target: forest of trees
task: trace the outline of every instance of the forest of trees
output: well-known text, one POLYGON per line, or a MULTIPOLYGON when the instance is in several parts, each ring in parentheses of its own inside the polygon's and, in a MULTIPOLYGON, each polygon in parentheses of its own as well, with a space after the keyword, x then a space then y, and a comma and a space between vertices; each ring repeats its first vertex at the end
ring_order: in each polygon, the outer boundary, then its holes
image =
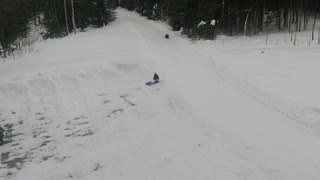
POLYGON ((0 56, 5 56, 8 54, 20 45, 17 41, 18 38, 26 37, 30 29, 31 24, 39 25, 43 25, 46 30, 45 38, 58 37, 64 36, 72 32, 76 33, 76 29, 84 30, 87 26, 98 27, 102 27, 114 20, 116 15, 114 10, 118 5, 118 0, 0 0, 0 56))
POLYGON ((319 15, 320 0, 0 0, 0 56, 4 56, 12 51, 11 47, 15 47, 17 39, 22 37, 26 37, 32 23, 37 25, 42 24, 46 29, 46 33, 43 38, 61 37, 73 32, 75 33, 77 29, 84 30, 87 26, 98 27, 103 27, 115 19, 115 8, 120 6, 131 11, 136 11, 149 19, 166 21, 175 30, 187 35, 191 38, 198 39, 214 39, 218 34, 231 35, 243 35, 248 36, 260 33, 268 33, 269 30, 276 31, 287 31, 292 34, 312 27, 312 40, 316 39, 313 31, 320 30, 316 25, 316 20, 319 15))
MULTIPOLYGON (((286 30, 290 33, 307 29, 308 25, 314 30, 315 28, 315 20, 319 14, 320 0, 147 0, 121 0, 119 5, 129 10, 134 10, 150 19, 167 21, 175 31, 182 30, 182 32, 190 37, 195 38, 214 39, 217 34, 234 35, 252 35, 269 31, 269 29, 282 31, 286 30)), ((316 39, 313 32, 312 34, 312 40, 316 39)))

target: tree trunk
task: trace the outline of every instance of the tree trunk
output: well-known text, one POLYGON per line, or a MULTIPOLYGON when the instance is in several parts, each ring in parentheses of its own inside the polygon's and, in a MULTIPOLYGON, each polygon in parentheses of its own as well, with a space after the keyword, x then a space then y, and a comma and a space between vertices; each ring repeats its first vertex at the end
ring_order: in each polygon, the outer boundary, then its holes
POLYGON ((277 22, 279 33, 281 30, 281 14, 282 10, 279 9, 278 11, 278 15, 277 22))
POLYGON ((225 0, 222 0, 222 5, 221 20, 221 31, 223 35, 224 29, 224 24, 225 10, 225 0))
POLYGON ((249 17, 249 16, 254 5, 254 3, 249 10, 246 17, 244 28, 244 36, 246 36, 247 30, 247 25, 249 17))
POLYGON ((75 21, 74 8, 74 2, 75 1, 71 0, 72 15, 72 22, 75 35, 77 33, 75 21))
POLYGON ((266 42, 266 46, 268 44, 268 40, 269 32, 269 27, 267 25, 267 29, 266 42))
POLYGON ((320 45, 320 26, 319 26, 318 39, 318 45, 320 45))
POLYGON ((296 8, 295 21, 296 27, 296 31, 299 31, 299 9, 298 4, 296 8))
POLYGON ((312 31, 312 42, 314 39, 314 32, 316 23, 317 15, 317 8, 315 11, 314 21, 312 31))
POLYGON ((276 15, 278 15, 277 19, 277 23, 279 32, 281 31, 281 13, 282 11, 280 7, 280 1, 278 1, 278 14, 276 15))
POLYGON ((261 12, 261 31, 263 34, 264 30, 264 16, 265 8, 266 0, 263 0, 263 4, 261 12))
POLYGON ((64 0, 64 4, 65 16, 66 30, 68 35, 69 35, 68 20, 68 18, 67 7, 66 0, 64 0))
POLYGON ((53 0, 52 2, 53 6, 53 12, 54 16, 56 19, 57 20, 58 20, 57 9, 56 4, 53 0))
POLYGON ((289 16, 288 18, 289 12, 288 8, 286 8, 283 13, 283 16, 284 20, 283 27, 284 29, 288 28, 288 22, 289 16))
POLYGON ((3 17, 0 11, 0 22, 1 34, 0 45, 2 46, 3 50, 5 49, 5 45, 4 34, 4 25, 3 21, 4 15, 3 17))
POLYGON ((290 14, 289 23, 289 33, 291 33, 291 30, 293 18, 293 13, 292 0, 290 2, 291 7, 289 12, 290 12, 289 16, 290 14))
POLYGON ((256 8, 254 15, 254 31, 253 29, 254 35, 257 33, 257 29, 259 22, 258 8, 256 8))
POLYGON ((2 48, 4 52, 3 53, 4 55, 2 56, 6 57, 5 43, 4 34, 4 29, 5 28, 1 27, 1 36, 2 42, 1 40, 2 44, 1 42, 2 46, 2 48))
POLYGON ((308 21, 309 17, 309 13, 307 12, 309 12, 307 6, 308 8, 309 3, 307 3, 304 8, 304 30, 307 30, 308 21))
POLYGON ((301 31, 302 17, 302 3, 303 5, 302 0, 300 0, 300 4, 299 15, 300 16, 299 19, 299 33, 301 31))

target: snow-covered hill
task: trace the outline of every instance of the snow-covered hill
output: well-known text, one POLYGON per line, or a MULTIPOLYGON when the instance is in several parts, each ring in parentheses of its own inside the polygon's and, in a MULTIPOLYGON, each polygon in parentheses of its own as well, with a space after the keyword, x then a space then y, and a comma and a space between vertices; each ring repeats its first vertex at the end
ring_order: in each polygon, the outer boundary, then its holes
POLYGON ((173 32, 163 24, 147 20, 134 13, 119 9, 118 18, 113 24, 107 27, 40 44, 36 52, 25 55, 22 59, 4 62, 0 66, 0 125, 6 128, 6 144, 0 147, 0 177, 4 179, 31 180, 74 179, 88 180, 101 179, 128 179, 132 180, 151 179, 169 180, 222 179, 276 179, 283 180, 320 179, 320 98, 318 94, 320 87, 317 83, 320 78, 319 46, 294 47, 270 45, 266 47, 256 46, 258 39, 239 40, 241 46, 228 46, 228 41, 221 47, 221 41, 193 43, 173 32), (160 75, 161 82, 155 86, 149 87, 143 84, 152 78, 154 71, 160 75), (166 33, 170 34, 170 40, 163 38, 166 33))

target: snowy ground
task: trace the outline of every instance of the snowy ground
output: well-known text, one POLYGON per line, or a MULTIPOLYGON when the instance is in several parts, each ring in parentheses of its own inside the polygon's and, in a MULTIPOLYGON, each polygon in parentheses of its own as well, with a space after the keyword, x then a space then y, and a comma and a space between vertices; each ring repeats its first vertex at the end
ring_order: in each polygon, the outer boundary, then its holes
POLYGON ((3 62, 0 66, 0 123, 7 131, 6 144, 0 147, 0 177, 4 179, 28 179, 32 180, 75 179, 87 180, 102 179, 157 179, 162 180, 228 179, 276 179, 283 180, 320 179, 320 105, 319 86, 320 74, 319 47, 302 45, 295 47, 285 41, 274 43, 271 38, 269 46, 263 45, 264 37, 193 43, 171 31, 163 24, 147 20, 133 13, 120 9, 118 18, 111 26, 39 44, 36 51, 26 55, 21 59, 3 62), (149 88, 143 84, 152 78, 154 72, 160 73, 161 83, 149 88), (165 33, 170 33, 171 39, 167 40, 163 37, 165 33))

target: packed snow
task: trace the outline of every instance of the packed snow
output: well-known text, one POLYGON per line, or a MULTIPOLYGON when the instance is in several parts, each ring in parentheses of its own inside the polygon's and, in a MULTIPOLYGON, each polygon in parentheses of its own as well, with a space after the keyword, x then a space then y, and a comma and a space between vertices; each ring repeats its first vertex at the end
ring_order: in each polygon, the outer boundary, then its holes
POLYGON ((213 21, 212 19, 210 24, 213 26, 215 26, 216 22, 217 21, 213 19, 213 21))
POLYGON ((0 146, 0 179, 30 180, 74 179, 89 180, 111 179, 132 180, 150 179, 155 180, 236 179, 311 180, 320 179, 320 105, 319 86, 320 75, 319 46, 313 43, 309 46, 305 43, 304 34, 300 34, 297 45, 293 47, 289 34, 278 34, 270 36, 269 44, 265 46, 265 36, 234 38, 221 37, 217 40, 193 42, 175 32, 163 23, 148 20, 134 13, 119 8, 118 19, 109 26, 101 29, 96 29, 59 39, 43 41, 35 45, 35 51, 24 55, 20 58, 1 60, 0 69, 0 125, 6 129, 5 145, 0 146), (154 72, 160 75, 160 83, 153 86, 146 86, 145 82, 151 80, 154 72), (163 38, 166 33, 170 34, 170 39, 163 38))
POLYGON ((203 21, 199 21, 201 22, 198 24, 198 27, 202 26, 206 24, 207 23, 203 21))

